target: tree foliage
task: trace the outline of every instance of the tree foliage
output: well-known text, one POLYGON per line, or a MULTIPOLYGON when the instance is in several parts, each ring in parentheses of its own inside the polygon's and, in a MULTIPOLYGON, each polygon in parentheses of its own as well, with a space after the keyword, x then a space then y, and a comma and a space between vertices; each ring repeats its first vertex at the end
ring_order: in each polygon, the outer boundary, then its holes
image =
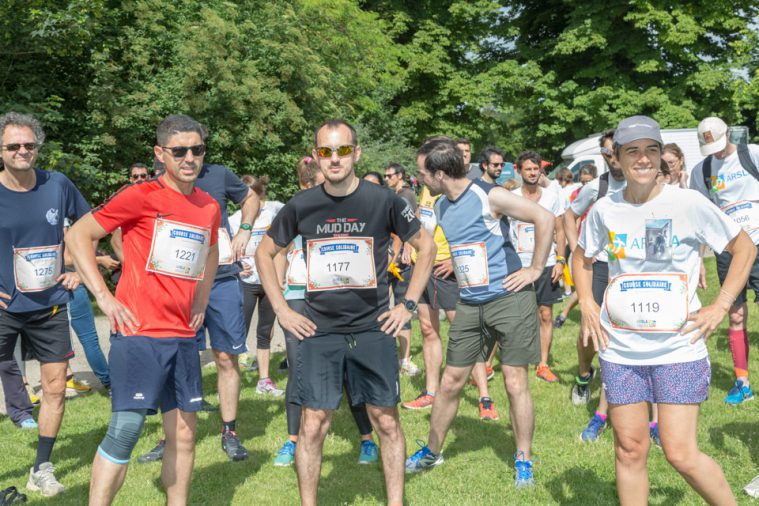
POLYGON ((294 163, 311 149, 313 128, 329 117, 344 117, 357 125, 363 150, 362 169, 376 169, 393 160, 413 167, 413 150, 425 136, 442 133, 470 137, 478 148, 491 143, 503 147, 512 156, 529 147, 556 161, 566 143, 614 125, 623 116, 640 113, 653 115, 665 127, 693 127, 701 117, 715 113, 733 124, 748 124, 755 135, 759 100, 759 4, 756 0, 676 2, 645 0, 606 3, 520 0, 331 0, 187 0, 179 3, 166 0, 9 0, 0 5, 0 61, 3 66, 0 108, 32 112, 42 118, 49 135, 40 163, 68 174, 94 203, 125 181, 125 167, 136 161, 151 163, 155 126, 167 113, 188 113, 209 126, 208 161, 225 164, 238 173, 270 174, 272 198, 287 198, 295 189, 294 163))

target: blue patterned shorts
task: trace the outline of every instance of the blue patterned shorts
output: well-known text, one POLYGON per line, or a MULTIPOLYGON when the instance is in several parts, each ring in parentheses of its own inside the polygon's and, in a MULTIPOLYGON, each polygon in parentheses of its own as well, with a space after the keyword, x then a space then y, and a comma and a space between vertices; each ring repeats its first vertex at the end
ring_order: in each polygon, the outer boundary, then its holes
POLYGON ((600 360, 603 385, 609 403, 618 405, 633 404, 645 401, 656 403, 681 404, 699 404, 707 400, 711 376, 710 361, 707 357, 696 361, 658 365, 625 365, 600 360))

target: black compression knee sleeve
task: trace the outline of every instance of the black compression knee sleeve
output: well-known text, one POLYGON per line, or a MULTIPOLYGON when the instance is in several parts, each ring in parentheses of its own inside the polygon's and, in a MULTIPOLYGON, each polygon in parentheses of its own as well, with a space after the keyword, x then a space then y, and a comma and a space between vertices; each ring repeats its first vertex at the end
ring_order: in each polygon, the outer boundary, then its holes
POLYGON ((112 462, 118 464, 128 464, 132 452, 140 436, 147 413, 147 410, 127 410, 112 413, 112 417, 106 434, 98 449, 98 451, 103 457, 112 462))

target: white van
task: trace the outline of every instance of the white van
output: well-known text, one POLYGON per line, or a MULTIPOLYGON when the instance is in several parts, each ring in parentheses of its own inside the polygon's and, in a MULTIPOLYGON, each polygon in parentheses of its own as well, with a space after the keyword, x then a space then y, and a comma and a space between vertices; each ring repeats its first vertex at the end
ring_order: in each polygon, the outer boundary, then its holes
MULTIPOLYGON (((588 163, 593 163, 597 168, 599 174, 609 171, 600 152, 599 142, 602 134, 598 133, 577 141, 566 147, 562 152, 561 157, 567 164, 567 168, 571 169, 576 181, 580 167, 588 163)), ((685 170, 689 174, 693 167, 704 158, 700 152, 696 128, 688 128, 686 129, 665 129, 661 131, 664 144, 675 143, 682 149, 685 157, 685 170)), ((744 126, 730 126, 731 142, 736 143, 746 143, 748 139, 748 129, 744 126)))

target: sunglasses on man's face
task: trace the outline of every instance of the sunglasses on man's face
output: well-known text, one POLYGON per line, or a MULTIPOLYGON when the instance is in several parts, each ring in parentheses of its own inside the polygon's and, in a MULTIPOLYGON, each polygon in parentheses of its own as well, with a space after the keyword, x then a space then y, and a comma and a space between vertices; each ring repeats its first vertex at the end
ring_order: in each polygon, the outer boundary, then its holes
POLYGON ((10 144, 3 145, 3 148, 10 152, 14 152, 19 151, 23 147, 27 151, 35 151, 39 146, 35 143, 12 143, 10 144))
POLYGON ((145 174, 133 174, 131 177, 131 179, 135 180, 142 179, 147 179, 149 175, 145 174))
POLYGON ((319 157, 324 158, 330 158, 335 152, 339 157, 343 157, 353 154, 355 146, 351 145, 343 145, 335 148, 327 147, 328 146, 317 147, 316 151, 319 157))
POLYGON ((174 158, 178 159, 182 159, 186 157, 188 151, 192 152, 193 156, 200 156, 205 155, 206 147, 203 143, 198 145, 190 146, 175 146, 171 147, 167 146, 161 146, 162 149, 169 151, 174 158))
POLYGON ((387 179, 391 178, 392 177, 397 175, 397 173, 386 173, 385 175, 384 173, 384 178, 387 179))
POLYGON ((491 167, 497 168, 501 168, 505 165, 504 164, 503 162, 497 163, 488 162, 491 167))

